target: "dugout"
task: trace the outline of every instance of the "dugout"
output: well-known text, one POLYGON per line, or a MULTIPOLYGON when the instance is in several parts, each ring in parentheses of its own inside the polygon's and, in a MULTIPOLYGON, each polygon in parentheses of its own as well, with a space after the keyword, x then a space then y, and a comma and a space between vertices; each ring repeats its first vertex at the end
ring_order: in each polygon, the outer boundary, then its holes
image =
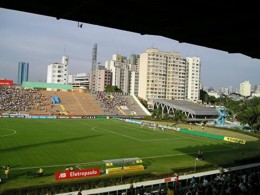
POLYGON ((143 163, 143 161, 139 158, 136 157, 132 158, 127 158, 117 159, 103 160, 103 162, 106 167, 113 167, 128 166, 134 165, 138 164, 139 165, 143 163))
POLYGON ((119 159, 103 160, 104 166, 105 166, 104 171, 105 169, 106 174, 121 173, 137 171, 141 171, 145 169, 145 168, 142 163, 144 162, 139 158, 135 157, 136 158, 125 158, 119 159))

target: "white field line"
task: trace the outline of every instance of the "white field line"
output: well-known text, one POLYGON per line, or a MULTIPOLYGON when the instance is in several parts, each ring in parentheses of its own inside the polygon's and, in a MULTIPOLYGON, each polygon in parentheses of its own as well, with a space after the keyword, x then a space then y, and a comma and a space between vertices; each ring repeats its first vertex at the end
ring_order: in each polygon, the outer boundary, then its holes
POLYGON ((13 168, 10 169, 14 170, 28 170, 35 169, 39 169, 39 167, 46 168, 60 167, 75 166, 78 168, 78 166, 83 165, 98 165, 102 163, 101 161, 99 162, 93 162, 83 163, 79 163, 63 164, 51 165, 37 166, 29 167, 13 168))
MULTIPOLYGON (((95 129, 99 129, 103 131, 102 132, 106 131, 111 133, 114 134, 124 137, 134 140, 143 142, 152 141, 166 141, 170 140, 183 139, 181 138, 175 138, 159 139, 148 139, 150 140, 139 139, 134 137, 119 133, 109 130, 100 128, 96 128, 95 126, 95 129)), ((83 125, 85 125, 84 123, 83 125)), ((87 126, 89 126, 88 124, 87 126)))
POLYGON ((76 167, 76 169, 77 167, 80 171, 81 169, 78 164, 76 167))
MULTIPOLYGON (((38 169, 39 167, 46 168, 60 167, 75 166, 79 169, 81 168, 79 166, 99 165, 103 163, 102 161, 98 161, 100 162, 96 162, 78 163, 66 164, 52 165, 40 166, 28 167, 16 168, 12 168, 12 170, 25 170, 38 169)), ((189 154, 190 155, 197 154, 195 151, 194 153, 190 153, 170 154, 161 155, 153 156, 144 157, 140 157, 140 159, 152 159, 168 157, 173 156, 181 156, 189 154)), ((231 150, 238 150, 238 148, 231 148, 227 149, 223 149, 215 150, 204 151, 204 153, 208 153, 224 151, 231 150)))
POLYGON ((99 132, 106 133, 102 130, 98 130, 98 128, 94 127, 94 126, 83 123, 79 123, 82 125, 84 125, 90 127, 90 130, 97 132, 99 132))
MULTIPOLYGON (((187 137, 183 135, 182 136, 180 132, 175 132, 179 134, 174 135, 174 136, 178 136, 179 137, 174 139, 184 139, 189 140, 189 139, 198 141, 203 142, 213 143, 215 144, 220 142, 211 141, 207 140, 202 140, 197 138, 187 137)), ((137 130, 133 127, 125 126, 124 128, 134 129, 137 130)), ((170 134, 168 135, 173 135, 168 131, 164 131, 163 133, 170 134)), ((144 131, 147 132, 151 132, 150 130, 146 130, 148 131, 144 131)), ((143 130, 138 130, 141 131, 143 132, 143 130)), ((144 141, 146 140, 141 140, 144 141)), ((152 132, 154 132, 153 130, 152 132)))
POLYGON ((0 128, 1 131, 1 129, 4 130, 8 130, 13 132, 8 134, 2 135, 0 135, 0 137, 10 136, 16 134, 17 132, 15 130, 11 129, 4 128, 0 128))
MULTIPOLYGON (((40 166, 32 167, 13 168, 11 169, 13 170, 24 170, 37 169, 40 167, 45 168, 60 167, 64 167, 73 165, 75 166, 79 166, 97 165, 102 163, 100 160, 100 162, 96 162, 80 163, 65 164, 55 165, 40 166)), ((85 125, 91 127, 91 130, 100 132, 105 133, 104 131, 106 131, 117 135, 138 141, 144 142, 147 141, 154 141, 155 139, 149 140, 145 140, 134 138, 136 137, 128 136, 123 134, 108 130, 100 128, 97 128, 93 126, 84 123, 80 123, 80 124, 85 125), (97 130, 98 129, 100 130, 97 130)), ((172 156, 180 156, 190 154, 197 154, 195 153, 184 153, 186 154, 180 153, 182 154, 169 154, 153 156, 143 157, 139 157, 142 159, 151 159, 167 157, 172 156)), ((219 151, 236 150, 240 148, 233 147, 229 147, 226 149, 215 150, 207 151, 202 151, 205 153, 209 153, 219 151)), ((194 138, 186 138, 188 137, 177 135, 182 138, 177 138, 169 139, 167 140, 180 139, 191 139, 199 141, 203 141, 202 140, 194 138)), ((204 141, 203 142, 217 143, 218 142, 204 141)), ((166 139, 156 139, 157 140, 161 141, 166 139)), ((14 130, 13 130, 13 131, 17 132, 14 130)), ((168 134, 172 135, 169 133, 168 133, 168 134)))

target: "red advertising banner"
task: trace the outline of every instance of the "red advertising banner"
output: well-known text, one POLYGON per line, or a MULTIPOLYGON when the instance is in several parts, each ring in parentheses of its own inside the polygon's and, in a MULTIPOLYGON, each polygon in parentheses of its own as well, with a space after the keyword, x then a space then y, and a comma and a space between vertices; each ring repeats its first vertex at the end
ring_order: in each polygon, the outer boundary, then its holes
POLYGON ((55 177, 56 177, 56 181, 57 180, 71 179, 78 178, 89 177, 96 176, 100 175, 100 169, 98 168, 91 168, 93 169, 80 170, 68 171, 60 172, 56 172, 55 177))
POLYGON ((166 178, 164 179, 165 181, 163 182, 171 182, 171 178, 166 178))
POLYGON ((13 86, 13 80, 0 80, 0 86, 13 86))

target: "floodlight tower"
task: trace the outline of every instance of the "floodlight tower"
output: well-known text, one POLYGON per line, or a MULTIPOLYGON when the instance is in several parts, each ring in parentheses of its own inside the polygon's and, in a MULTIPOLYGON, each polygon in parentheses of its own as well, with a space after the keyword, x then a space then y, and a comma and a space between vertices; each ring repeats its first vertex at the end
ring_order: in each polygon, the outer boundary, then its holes
POLYGON ((92 63, 90 77, 90 84, 89 89, 92 91, 96 90, 95 89, 95 75, 97 63, 97 43, 95 43, 93 48, 92 51, 92 63))
POLYGON ((96 69, 97 61, 97 43, 95 43, 93 48, 92 51, 92 70, 91 68, 92 71, 96 69))

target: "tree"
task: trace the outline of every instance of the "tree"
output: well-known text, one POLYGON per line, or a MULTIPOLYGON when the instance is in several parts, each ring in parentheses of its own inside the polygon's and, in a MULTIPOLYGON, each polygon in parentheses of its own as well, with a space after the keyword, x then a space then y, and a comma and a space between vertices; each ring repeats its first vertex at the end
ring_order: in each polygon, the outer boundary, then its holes
POLYGON ((209 96, 207 92, 203 90, 200 90, 200 99, 204 104, 204 102, 208 102, 209 96))
POLYGON ((141 98, 138 98, 138 99, 145 108, 148 108, 148 104, 147 101, 141 98))
POLYGON ((175 110, 173 117, 173 120, 179 123, 180 122, 182 122, 186 121, 187 118, 185 114, 180 111, 182 110, 175 110))
POLYGON ((240 111, 237 115, 237 119, 243 124, 248 124, 251 128, 259 131, 260 129, 260 98, 254 97, 256 98, 254 98, 250 100, 245 101, 241 106, 241 110, 240 111))
POLYGON ((121 92, 122 94, 122 90, 116 86, 110 86, 112 85, 108 86, 105 88, 105 92, 121 92))

